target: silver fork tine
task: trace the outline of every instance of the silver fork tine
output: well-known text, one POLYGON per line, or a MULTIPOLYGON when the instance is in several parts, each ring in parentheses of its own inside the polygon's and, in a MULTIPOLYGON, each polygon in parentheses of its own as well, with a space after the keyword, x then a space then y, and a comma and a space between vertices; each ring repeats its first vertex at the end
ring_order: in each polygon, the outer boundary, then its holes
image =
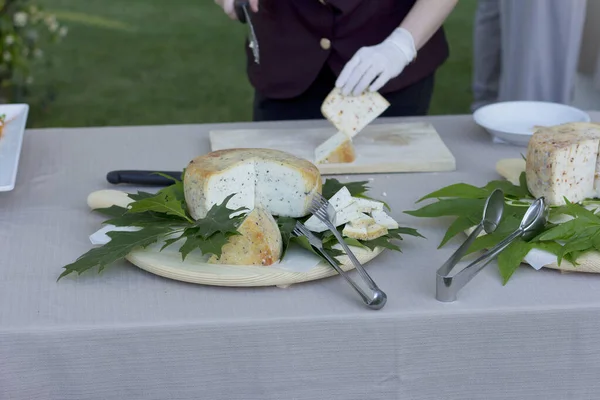
POLYGON ((373 292, 373 297, 370 304, 371 308, 381 308, 387 302, 387 295, 381 290, 370 276, 364 269, 361 264, 349 248, 340 234, 335 225, 336 213, 332 205, 320 194, 316 194, 311 204, 311 211, 314 210, 313 214, 322 222, 326 225, 328 229, 332 232, 359 273, 367 285, 373 292))
POLYGON ((357 292, 361 297, 364 303, 369 306, 372 302, 370 297, 364 293, 364 292, 348 275, 338 264, 336 260, 327 253, 323 247, 322 241, 300 222, 297 222, 293 232, 298 236, 303 236, 307 238, 310 244, 314 247, 324 256, 327 261, 357 292))

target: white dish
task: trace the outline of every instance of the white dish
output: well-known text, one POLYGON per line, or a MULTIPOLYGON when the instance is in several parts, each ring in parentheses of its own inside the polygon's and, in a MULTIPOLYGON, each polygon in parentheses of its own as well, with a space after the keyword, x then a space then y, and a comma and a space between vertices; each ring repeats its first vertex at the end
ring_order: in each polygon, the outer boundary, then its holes
POLYGON ((590 122, 590 116, 582 110, 566 105, 548 102, 528 101, 513 101, 496 103, 479 108, 473 115, 475 122, 489 132, 493 137, 514 145, 527 146, 536 126, 549 126, 572 122, 590 122))
POLYGON ((0 140, 0 191, 9 191, 14 190, 23 139, 24 133, 26 126, 29 108, 29 104, 8 104, 4 105, 0 105, 0 115, 6 114, 6 122, 0 140))

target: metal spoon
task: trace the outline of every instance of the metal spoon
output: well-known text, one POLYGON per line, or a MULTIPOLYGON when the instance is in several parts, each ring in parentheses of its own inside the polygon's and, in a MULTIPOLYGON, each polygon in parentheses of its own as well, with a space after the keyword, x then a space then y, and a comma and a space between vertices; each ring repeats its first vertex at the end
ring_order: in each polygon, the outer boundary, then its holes
POLYGON ((453 277, 448 277, 442 282, 444 285, 439 291, 436 296, 437 300, 448 302, 455 301, 457 292, 463 287, 480 271, 486 266, 501 252, 506 248, 515 240, 522 236, 529 237, 533 237, 546 225, 548 212, 544 198, 542 197, 533 202, 526 212, 518 228, 511 234, 491 249, 470 264, 453 277))
POLYGON ((504 193, 500 190, 496 188, 488 197, 486 201, 483 214, 482 219, 465 241, 436 272, 436 298, 441 301, 454 301, 456 294, 456 290, 452 287, 453 277, 448 276, 456 265, 464 256, 468 249, 483 230, 488 234, 494 232, 499 224, 504 210, 504 193))

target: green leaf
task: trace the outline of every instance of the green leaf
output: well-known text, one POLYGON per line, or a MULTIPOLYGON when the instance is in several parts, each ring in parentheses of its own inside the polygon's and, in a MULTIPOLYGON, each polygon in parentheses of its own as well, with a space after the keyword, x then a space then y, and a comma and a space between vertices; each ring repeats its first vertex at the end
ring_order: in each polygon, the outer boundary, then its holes
POLYGON ((427 199, 431 199, 435 198, 439 199, 444 198, 468 198, 477 199, 486 198, 490 194, 486 190, 468 184, 462 183, 458 183, 443 188, 439 190, 433 192, 423 197, 415 202, 418 203, 427 199))
POLYGON ((401 252, 401 248, 395 244, 391 243, 389 237, 385 236, 381 236, 381 237, 372 240, 366 241, 360 241, 363 245, 367 247, 371 250, 373 250, 378 247, 381 247, 396 251, 401 252))
POLYGON ((527 197, 529 197, 533 198, 533 197, 529 191, 529 189, 527 183, 526 174, 524 170, 520 175, 519 177, 519 181, 521 189, 524 193, 527 193, 527 197))
POLYGON ((74 272, 81 273, 97 266, 99 273, 107 266, 126 257, 132 250, 141 247, 145 247, 156 242, 160 238, 168 234, 174 232, 170 226, 156 226, 154 227, 148 227, 135 232, 123 231, 118 231, 108 232, 107 234, 111 239, 108 243, 100 247, 94 248, 78 258, 76 261, 64 267, 65 271, 59 276, 58 280, 74 272))
POLYGON ((198 234, 206 239, 216 233, 230 234, 238 234, 237 229, 246 217, 245 213, 232 217, 230 216, 235 213, 246 212, 250 210, 242 207, 235 210, 227 208, 228 203, 235 194, 231 194, 220 204, 213 205, 205 217, 197 221, 194 225, 199 228, 198 234))
POLYGON ((151 193, 138 191, 138 192, 134 194, 132 193, 127 193, 128 197, 135 201, 141 200, 155 196, 155 194, 151 193))
POLYGON ((142 227, 161 226, 183 227, 188 225, 189 223, 178 218, 166 214, 154 212, 144 212, 142 213, 126 213, 120 216, 104 221, 104 223, 121 227, 130 226, 142 227))
POLYGON ((521 186, 517 186, 508 181, 504 180, 497 180, 489 182, 484 188, 488 191, 490 195, 494 190, 499 189, 503 191, 505 197, 513 197, 519 199, 531 198, 532 197, 527 188, 522 188, 521 186))
POLYGON ((105 208, 99 208, 92 210, 95 212, 111 217, 120 217, 124 215, 127 211, 127 208, 119 207, 121 206, 112 205, 112 206, 105 208))
POLYGON ((348 246, 352 246, 360 248, 366 248, 366 246, 358 240, 354 238, 347 237, 343 237, 344 241, 348 246))
POLYGON ((189 222, 193 222, 187 211, 184 198, 182 182, 179 182, 162 189, 155 196, 143 198, 132 203, 128 213, 138 213, 152 211, 174 216, 189 222))
POLYGON ((362 195, 368 191, 368 181, 351 182, 344 184, 333 178, 329 178, 325 180, 322 189, 322 195, 327 199, 329 199, 345 186, 348 189, 351 195, 355 197, 362 195))
POLYGON ((395 237, 399 237, 400 234, 410 235, 411 236, 425 238, 424 236, 419 233, 417 229, 405 227, 399 227, 397 228, 388 230, 388 235, 386 236, 395 237))
POLYGON ((297 221, 295 218, 287 217, 277 217, 277 224, 278 224, 282 239, 282 251, 280 259, 283 259, 286 253, 293 235, 293 231, 297 221))
POLYGON ((431 217, 454 216, 470 215, 476 210, 481 210, 480 213, 482 212, 485 204, 485 199, 473 199, 469 198, 463 199, 457 198, 459 199, 445 199, 425 206, 419 209, 411 211, 405 211, 406 214, 417 217, 431 217))
POLYGON ((510 278, 522 263, 525 256, 528 254, 532 247, 529 243, 519 239, 514 242, 499 254, 497 259, 499 271, 503 281, 503 285, 506 285, 510 278))
POLYGON ((222 247, 229 242, 230 238, 235 234, 228 234, 220 232, 217 232, 206 238, 199 234, 195 228, 185 230, 184 236, 186 240, 179 250, 182 255, 183 261, 192 250, 199 249, 204 255, 214 255, 218 258, 220 258, 222 254, 222 247))
POLYGON ((471 227, 475 226, 479 223, 475 217, 467 216, 460 216, 452 223, 446 232, 441 242, 438 247, 438 249, 444 246, 446 243, 457 235, 464 232, 471 227))

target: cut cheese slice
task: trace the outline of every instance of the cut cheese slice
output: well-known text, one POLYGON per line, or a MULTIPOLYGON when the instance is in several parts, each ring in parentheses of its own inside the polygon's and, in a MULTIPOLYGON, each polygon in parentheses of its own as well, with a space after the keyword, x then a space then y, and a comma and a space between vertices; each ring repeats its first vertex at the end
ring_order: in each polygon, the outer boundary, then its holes
POLYGON ((600 140, 577 132, 566 132, 559 134, 554 131, 543 128, 535 132, 530 139, 526 159, 526 179, 529 190, 536 198, 544 196, 549 205, 565 205, 565 198, 572 202, 579 202, 587 198, 595 196, 594 184, 600 140))
POLYGON ((215 264, 242 265, 258 265, 269 266, 279 261, 282 251, 282 237, 277 223, 271 214, 263 208, 256 208, 248 214, 238 229, 239 235, 231 236, 227 244, 222 247, 222 253, 220 259, 213 255, 208 262, 215 264))
POLYGON ((320 164, 343 163, 352 163, 356 158, 354 147, 351 138, 342 132, 338 132, 316 148, 315 153, 315 163, 320 164))
POLYGON ((228 207, 234 209, 242 207, 252 210, 256 207, 262 207, 272 215, 298 218, 308 215, 310 205, 316 194, 322 191, 322 181, 318 168, 309 161, 281 151, 270 149, 229 149, 214 152, 198 157, 191 161, 186 169, 183 181, 185 198, 191 216, 195 219, 204 218, 211 207, 216 204, 221 204, 229 195, 234 195, 228 203, 228 207))
POLYGON ((351 220, 348 223, 354 227, 358 228, 365 227, 366 227, 375 223, 377 222, 372 218, 372 217, 365 214, 359 212, 359 217, 351 220))
POLYGON ((388 229, 397 229, 398 227, 398 223, 390 216, 386 213, 382 211, 377 211, 377 210, 372 212, 372 216, 376 224, 378 224, 387 228, 388 229))
POLYGON ((370 213, 375 210, 382 211, 384 207, 383 203, 378 201, 361 198, 355 198, 354 202, 358 205, 359 211, 365 213, 370 213))
POLYGON ((352 226, 351 224, 347 224, 342 231, 342 234, 347 237, 365 241, 372 240, 385 235, 388 233, 388 229, 378 224, 373 224, 365 228, 363 227, 361 228, 352 226))
POLYGON ((337 130, 351 137, 353 137, 365 127, 383 113, 390 105, 388 101, 378 93, 367 91, 358 96, 344 96, 339 88, 334 88, 325 99, 321 107, 322 114, 335 126, 337 130))
MULTIPOLYGON (((353 203, 340 210, 336 210, 335 220, 334 225, 337 227, 347 223, 347 222, 361 218, 363 214, 359 212, 356 204, 353 203)), ((327 226, 322 222, 315 216, 313 215, 305 222, 305 226, 312 232, 323 232, 328 230, 327 226)))

